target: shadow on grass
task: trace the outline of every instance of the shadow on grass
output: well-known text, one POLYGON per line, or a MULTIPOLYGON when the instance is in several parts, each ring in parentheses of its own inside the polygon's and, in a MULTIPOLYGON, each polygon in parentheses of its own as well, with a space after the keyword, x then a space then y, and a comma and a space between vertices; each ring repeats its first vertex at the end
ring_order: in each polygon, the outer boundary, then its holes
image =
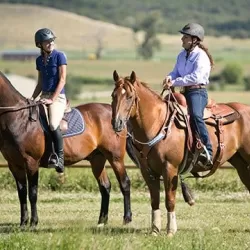
MULTIPOLYGON (((250 233, 250 228, 248 229, 224 229, 220 228, 218 232, 231 233, 250 233)), ((195 227, 193 228, 180 228, 178 229, 178 233, 182 232, 195 233, 199 232, 200 229, 198 229, 195 227)), ((216 230, 218 229, 213 230, 209 229, 209 233, 213 233, 212 234, 217 232, 216 230)), ((207 230, 207 229, 205 230, 204 228, 204 232, 208 231, 207 230)))
POLYGON ((106 227, 100 228, 96 227, 92 227, 88 229, 94 234, 115 235, 124 234, 138 234, 145 233, 148 229, 143 228, 139 229, 134 228, 122 227, 106 227))
POLYGON ((72 232, 76 231, 77 233, 87 231, 93 234, 108 235, 132 234, 143 234, 147 233, 148 229, 144 228, 138 229, 134 228, 122 227, 109 227, 107 226, 103 228, 93 227, 88 227, 84 228, 80 227, 61 227, 57 228, 47 227, 31 227, 28 225, 24 227, 19 227, 21 226, 17 223, 0 223, 0 234, 9 234, 22 232, 23 233, 46 233, 67 232, 72 232))
POLYGON ((4 234, 13 233, 21 230, 20 227, 21 226, 17 223, 0 223, 0 234, 4 234))
POLYGON ((250 233, 250 228, 248 229, 228 229, 227 232, 232 233, 240 233, 238 232, 246 233, 250 233))
POLYGON ((17 223, 0 223, 0 234, 4 234, 19 233, 19 232, 26 233, 31 233, 29 232, 36 233, 41 233, 39 232, 46 233, 52 233, 62 231, 73 230, 69 228, 48 228, 32 227, 28 225, 20 227, 21 226, 17 223))

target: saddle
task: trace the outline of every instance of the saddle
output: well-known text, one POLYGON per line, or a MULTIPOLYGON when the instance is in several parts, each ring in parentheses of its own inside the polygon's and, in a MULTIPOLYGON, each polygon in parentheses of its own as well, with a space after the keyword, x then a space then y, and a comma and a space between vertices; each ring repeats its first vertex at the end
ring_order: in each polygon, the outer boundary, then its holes
MULTIPOLYGON (((193 133, 190 126, 188 109, 185 97, 183 94, 175 92, 167 95, 164 99, 170 101, 168 103, 171 113, 175 113, 174 120, 176 125, 180 128, 186 129, 187 133, 187 137, 186 141, 188 149, 184 158, 185 158, 182 165, 179 169, 180 174, 191 172, 196 165, 198 157, 201 151, 200 140, 194 139, 193 133), (189 155, 191 155, 191 161, 189 155)), ((220 164, 222 158, 224 146, 224 137, 223 126, 231 123, 240 118, 240 114, 234 109, 226 104, 217 104, 214 100, 210 99, 204 111, 203 119, 207 125, 215 127, 218 132, 216 133, 218 140, 219 145, 216 154, 213 166, 209 173, 207 175, 199 176, 199 175, 195 177, 201 177, 203 178, 209 176, 215 172, 220 164)))
MULTIPOLYGON (((33 105, 33 106, 29 108, 29 120, 32 121, 36 121, 39 119, 42 128, 44 132, 45 140, 45 151, 43 156, 41 159, 40 165, 43 167, 47 167, 48 165, 48 160, 50 156, 53 152, 53 148, 51 135, 49 125, 48 123, 47 108, 46 106, 42 104, 37 104, 39 105, 33 105)), ((77 135, 83 133, 85 129, 85 123, 82 115, 78 109, 76 108, 71 108, 69 103, 67 100, 67 105, 64 113, 64 117, 62 119, 60 123, 60 128, 62 132, 63 137, 69 137, 77 135)), ((30 103, 30 101, 27 102, 30 103)))
MULTIPOLYGON (((240 116, 238 112, 227 104, 220 104, 216 103, 213 99, 209 99, 208 104, 205 109, 204 112, 203 118, 206 124, 213 126, 217 126, 217 120, 220 120, 223 126, 224 125, 229 124, 238 119, 240 116)), ((172 112, 174 108, 177 110, 176 119, 177 123, 183 128, 186 128, 188 124, 187 125, 186 120, 188 119, 184 118, 189 116, 188 111, 186 100, 183 94, 174 92, 176 93, 171 94, 170 100, 171 101, 170 108, 172 112)), ((168 96, 166 96, 164 100, 168 100, 168 96)))

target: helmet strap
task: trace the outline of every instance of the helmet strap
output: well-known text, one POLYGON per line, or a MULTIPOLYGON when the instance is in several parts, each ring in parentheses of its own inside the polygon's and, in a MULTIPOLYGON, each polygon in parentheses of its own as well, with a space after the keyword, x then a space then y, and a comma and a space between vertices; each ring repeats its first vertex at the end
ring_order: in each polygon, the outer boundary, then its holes
POLYGON ((48 51, 46 51, 41 45, 41 54, 43 55, 47 54, 48 55, 52 52, 48 51))
POLYGON ((191 39, 192 37, 192 42, 190 47, 187 49, 186 48, 187 53, 186 58, 186 60, 191 52, 192 50, 193 52, 193 50, 200 42, 198 38, 192 36, 191 39), (193 40, 196 39, 196 42, 193 40))

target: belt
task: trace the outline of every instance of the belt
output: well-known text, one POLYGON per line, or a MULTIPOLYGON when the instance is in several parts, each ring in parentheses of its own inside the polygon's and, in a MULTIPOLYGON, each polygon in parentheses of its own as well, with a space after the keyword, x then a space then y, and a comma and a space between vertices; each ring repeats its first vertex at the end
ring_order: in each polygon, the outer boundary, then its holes
POLYGON ((197 84, 199 85, 186 86, 184 87, 184 91, 187 91, 193 89, 202 89, 207 87, 203 84, 197 84))
POLYGON ((42 91, 42 95, 51 95, 55 92, 48 92, 42 91))

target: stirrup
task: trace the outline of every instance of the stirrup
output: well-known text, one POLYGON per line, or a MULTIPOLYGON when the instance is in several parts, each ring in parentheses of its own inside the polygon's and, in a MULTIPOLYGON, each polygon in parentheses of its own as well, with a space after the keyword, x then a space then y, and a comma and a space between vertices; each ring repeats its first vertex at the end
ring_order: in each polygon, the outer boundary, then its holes
POLYGON ((59 159, 57 154, 56 153, 52 153, 49 158, 48 161, 48 168, 57 168, 59 165, 59 159))
POLYGON ((212 158, 208 151, 206 147, 205 146, 203 147, 204 151, 198 156, 197 164, 207 170, 213 166, 213 163, 212 158))

